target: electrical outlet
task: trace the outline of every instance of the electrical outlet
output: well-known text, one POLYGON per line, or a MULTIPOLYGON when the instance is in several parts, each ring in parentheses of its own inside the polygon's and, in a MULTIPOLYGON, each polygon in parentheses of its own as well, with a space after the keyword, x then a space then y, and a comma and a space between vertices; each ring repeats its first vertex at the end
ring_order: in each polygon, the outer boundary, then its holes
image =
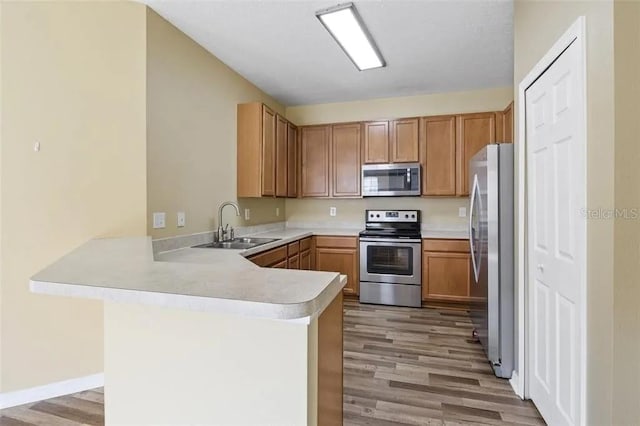
POLYGON ((156 212, 154 213, 153 214, 153 227, 154 229, 158 229, 165 228, 166 224, 166 214, 163 212, 156 212))
POLYGON ((337 211, 336 207, 330 207, 330 213, 329 211, 330 216, 335 217, 337 215, 337 211))
POLYGON ((280 215, 280 211, 279 207, 276 207, 276 216, 279 217, 280 215))
POLYGON ((246 221, 250 220, 250 209, 244 209, 244 217, 246 221))
POLYGON ((177 227, 184 227, 186 224, 186 216, 185 212, 178 212, 177 215, 177 227))
POLYGON ((466 212, 466 207, 459 207, 458 212, 459 217, 466 217, 467 213, 466 212))

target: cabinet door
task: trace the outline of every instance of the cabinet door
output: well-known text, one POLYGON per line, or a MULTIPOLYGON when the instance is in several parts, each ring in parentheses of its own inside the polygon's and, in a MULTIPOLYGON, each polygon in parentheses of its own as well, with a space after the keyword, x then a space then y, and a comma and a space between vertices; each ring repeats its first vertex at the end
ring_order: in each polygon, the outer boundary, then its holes
POLYGON ((361 193, 360 179, 361 173, 361 125, 358 123, 352 124, 334 125, 332 129, 332 196, 337 197, 358 197, 361 193))
POLYGON ((330 196, 329 183, 330 133, 330 126, 311 126, 302 128, 301 143, 301 161, 302 197, 326 197, 330 196))
POLYGON ((363 162, 366 164, 385 163, 389 163, 389 123, 386 121, 381 121, 377 122, 370 122, 364 123, 364 138, 363 147, 364 157, 363 162))
POLYGON ((408 119, 396 120, 391 123, 390 160, 392 163, 415 162, 419 161, 419 118, 408 119))
POLYGON ((423 300, 458 301, 462 302, 469 301, 471 280, 470 253, 464 253, 430 252, 426 251, 423 254, 423 285, 422 290, 423 300))
POLYGON ((456 147, 455 116, 424 117, 421 124, 422 144, 421 150, 423 154, 422 165, 423 186, 422 195, 456 196, 456 147))
POLYGON ((289 257, 288 260, 288 269, 300 269, 300 258, 299 254, 295 254, 295 255, 289 257))
POLYGON ((302 251, 299 256, 299 269, 304 270, 311 270, 311 251, 309 250, 305 250, 307 251, 302 251))
POLYGON ((287 155, 288 159, 287 164, 287 197, 294 198, 298 196, 298 155, 297 128, 290 123, 289 122, 287 136, 287 155))
POLYGON ((276 197, 286 197, 288 194, 287 188, 288 178, 288 157, 287 153, 288 143, 288 122, 284 118, 277 114, 276 121, 276 160, 275 164, 276 172, 276 197))
POLYGON ((262 133, 262 196, 275 196, 276 190, 276 117, 274 112, 266 106, 263 106, 262 122, 263 120, 262 133))
POLYGON ((466 114, 457 116, 457 188, 456 194, 460 196, 465 196, 469 195, 469 175, 468 171, 470 159, 485 146, 489 144, 495 143, 495 113, 490 112, 488 113, 466 114))
POLYGON ((288 261, 286 259, 272 266, 272 268, 285 269, 287 269, 288 265, 288 261))
POLYGON ((347 276, 347 284, 343 290, 345 294, 357 295, 359 292, 358 255, 357 249, 316 247, 316 269, 321 271, 338 272, 347 276))

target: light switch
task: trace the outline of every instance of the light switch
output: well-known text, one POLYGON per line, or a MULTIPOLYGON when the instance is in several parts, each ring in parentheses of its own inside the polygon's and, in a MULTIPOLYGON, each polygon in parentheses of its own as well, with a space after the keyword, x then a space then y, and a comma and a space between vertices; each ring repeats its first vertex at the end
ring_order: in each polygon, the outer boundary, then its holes
POLYGON ((330 216, 335 217, 337 213, 337 211, 336 207, 330 207, 330 216))
POLYGON ((466 207, 460 207, 458 213, 460 218, 461 217, 466 217, 467 213, 466 212, 466 207))
POLYGON ((186 224, 186 216, 185 212, 178 212, 177 215, 177 227, 184 227, 186 224))
POLYGON ((165 228, 166 224, 166 214, 163 212, 156 212, 154 213, 153 214, 153 227, 154 229, 158 229, 165 228))

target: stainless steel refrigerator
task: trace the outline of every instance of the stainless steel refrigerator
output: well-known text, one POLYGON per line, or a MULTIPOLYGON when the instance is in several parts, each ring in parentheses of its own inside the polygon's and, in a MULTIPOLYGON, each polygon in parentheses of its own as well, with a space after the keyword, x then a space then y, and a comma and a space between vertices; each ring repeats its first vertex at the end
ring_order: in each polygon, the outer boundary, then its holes
POLYGON ((513 204, 514 200, 513 189, 513 144, 492 144, 482 149, 471 159, 469 167, 470 187, 470 205, 469 228, 473 276, 471 287, 471 317, 475 330, 497 377, 510 378, 514 368, 514 250, 513 235, 514 231, 513 204))

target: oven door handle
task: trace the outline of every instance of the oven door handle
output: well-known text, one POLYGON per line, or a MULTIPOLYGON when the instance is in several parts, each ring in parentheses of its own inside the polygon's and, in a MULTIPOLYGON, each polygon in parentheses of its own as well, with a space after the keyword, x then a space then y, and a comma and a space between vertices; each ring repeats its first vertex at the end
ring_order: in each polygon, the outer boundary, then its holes
POLYGON ((409 244, 413 245, 421 243, 421 239, 405 239, 383 238, 373 238, 361 237, 360 240, 361 242, 374 243, 392 243, 400 245, 401 244, 409 244))

